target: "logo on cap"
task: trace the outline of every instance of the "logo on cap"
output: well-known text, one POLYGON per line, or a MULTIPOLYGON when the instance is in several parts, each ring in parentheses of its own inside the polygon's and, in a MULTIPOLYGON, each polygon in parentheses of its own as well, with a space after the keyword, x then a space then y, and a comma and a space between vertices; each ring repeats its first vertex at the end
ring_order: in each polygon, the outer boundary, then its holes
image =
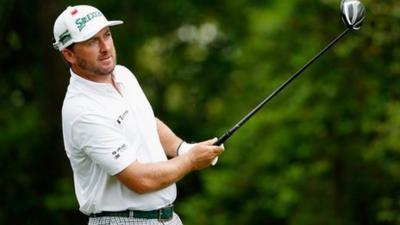
POLYGON ((72 39, 71 35, 67 29, 66 31, 59 35, 59 43, 60 41, 63 45, 72 39))
POLYGON ((71 15, 73 16, 78 13, 78 10, 76 8, 71 11, 71 15))
POLYGON ((95 11, 90 13, 89 13, 85 16, 77 19, 75 22, 77 25, 77 29, 78 27, 79 31, 83 31, 81 30, 87 25, 85 24, 94 18, 99 17, 104 15, 99 11, 95 11))

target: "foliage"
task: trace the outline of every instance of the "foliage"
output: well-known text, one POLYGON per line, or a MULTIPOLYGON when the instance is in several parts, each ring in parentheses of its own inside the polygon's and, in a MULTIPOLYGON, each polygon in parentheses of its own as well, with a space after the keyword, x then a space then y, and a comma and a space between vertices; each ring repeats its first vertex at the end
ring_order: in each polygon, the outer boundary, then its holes
MULTIPOLYGON (((215 167, 191 174, 178 183, 179 192, 176 207, 185 224, 197 225, 216 224, 333 224, 338 225, 373 224, 400 224, 400 100, 399 78, 400 70, 399 26, 400 4, 395 1, 377 1, 364 0, 367 10, 367 18, 360 31, 350 33, 319 60, 236 133, 225 145, 226 150, 215 167)), ((118 1, 92 0, 85 3, 97 6, 111 19, 122 19, 126 24, 112 29, 119 62, 134 72, 151 102, 158 117, 167 123, 178 135, 189 141, 197 141, 222 134, 344 29, 339 17, 338 1, 329 0, 308 2, 304 0, 272 1, 213 1, 183 0, 154 2, 142 1, 118 1)), ((51 49, 52 25, 58 14, 68 5, 77 4, 73 1, 50 1, 2 0, 0 10, 0 144, 2 205, 0 209, 0 224, 85 224, 87 219, 79 213, 74 194, 70 168, 63 149, 60 122, 60 109, 68 79, 68 72, 57 52, 51 49)))

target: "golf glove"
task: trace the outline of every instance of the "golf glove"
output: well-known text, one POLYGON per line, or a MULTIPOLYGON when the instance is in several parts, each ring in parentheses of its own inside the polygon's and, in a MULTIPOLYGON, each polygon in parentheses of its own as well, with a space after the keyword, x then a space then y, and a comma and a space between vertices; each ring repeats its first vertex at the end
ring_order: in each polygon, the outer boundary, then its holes
MULTIPOLYGON (((184 141, 183 141, 178 148, 177 153, 177 155, 181 155, 185 154, 190 151, 190 150, 195 144, 188 143, 184 141)), ((215 157, 212 162, 211 164, 212 166, 216 165, 217 161, 218 161, 218 157, 215 157)))

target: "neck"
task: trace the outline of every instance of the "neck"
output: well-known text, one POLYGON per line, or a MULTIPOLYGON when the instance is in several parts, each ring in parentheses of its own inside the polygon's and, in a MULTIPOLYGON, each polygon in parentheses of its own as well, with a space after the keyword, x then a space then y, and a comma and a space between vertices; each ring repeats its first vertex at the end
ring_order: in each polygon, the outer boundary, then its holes
POLYGON ((76 67, 72 66, 71 68, 74 73, 83 78, 94 82, 101 83, 112 83, 112 74, 100 75, 84 71, 76 67))

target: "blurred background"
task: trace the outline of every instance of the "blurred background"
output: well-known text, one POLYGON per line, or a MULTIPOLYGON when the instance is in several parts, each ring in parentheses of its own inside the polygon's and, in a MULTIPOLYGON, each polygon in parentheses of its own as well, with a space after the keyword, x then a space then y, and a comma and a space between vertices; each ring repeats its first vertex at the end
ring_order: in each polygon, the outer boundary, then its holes
MULTIPOLYGON (((156 1, 142 0, 120 1, 90 0, 82 1, 42 0, 0 0, 0 224, 60 224, 87 224, 87 218, 79 212, 74 193, 71 169, 64 151, 61 128, 61 108, 69 77, 69 72, 60 55, 51 45, 53 24, 56 18, 68 5, 89 4, 96 6, 110 19, 124 19, 124 25, 111 28, 120 63, 133 71, 153 106, 155 113, 181 137, 189 141, 198 141, 221 135, 329 42, 344 30, 340 17, 339 0, 308 1, 304 0, 219 0, 174 0, 156 1)), ((288 225, 343 225, 370 224, 395 225, 400 223, 400 2, 393 0, 378 1, 363 0, 368 14, 360 31, 350 33, 254 117, 225 144, 226 150, 215 167, 191 174, 178 183, 178 197, 175 206, 186 225, 238 225, 261 224, 288 225)))

